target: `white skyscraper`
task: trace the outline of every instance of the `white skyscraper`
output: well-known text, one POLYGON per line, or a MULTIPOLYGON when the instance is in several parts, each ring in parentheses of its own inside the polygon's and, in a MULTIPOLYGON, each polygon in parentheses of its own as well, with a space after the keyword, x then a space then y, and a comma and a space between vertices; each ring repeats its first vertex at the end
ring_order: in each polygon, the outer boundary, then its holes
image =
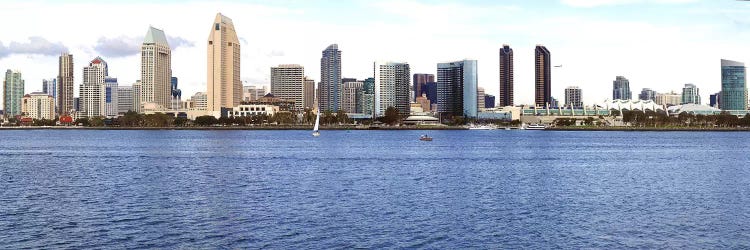
POLYGON ((287 64, 271 68, 271 93, 276 97, 289 101, 295 101, 295 110, 300 111, 304 110, 305 105, 304 98, 304 85, 305 81, 304 74, 304 67, 296 64, 287 64))
POLYGON ((133 106, 133 86, 117 86, 117 110, 118 114, 124 114, 129 111, 134 111, 133 106))
POLYGON ((97 57, 91 61, 88 66, 83 68, 83 82, 79 87, 80 106, 78 112, 78 117, 89 117, 106 116, 106 90, 105 79, 108 74, 108 67, 106 62, 100 57, 97 57))
POLYGON ((410 111, 409 95, 410 91, 409 89, 411 78, 410 71, 410 67, 408 63, 392 62, 374 62, 375 93, 375 112, 376 116, 384 116, 388 107, 393 107, 397 109, 401 115, 409 115, 410 111))
POLYGON ((231 19, 218 12, 211 27, 207 44, 208 48, 207 59, 207 95, 208 97, 207 110, 211 111, 214 116, 218 116, 222 108, 232 108, 240 104, 243 96, 242 91, 242 84, 240 78, 240 44, 231 19))
POLYGON ((139 107, 142 107, 144 103, 154 103, 164 108, 170 107, 171 99, 171 51, 165 33, 161 30, 150 27, 144 39, 141 49, 141 85, 139 107))

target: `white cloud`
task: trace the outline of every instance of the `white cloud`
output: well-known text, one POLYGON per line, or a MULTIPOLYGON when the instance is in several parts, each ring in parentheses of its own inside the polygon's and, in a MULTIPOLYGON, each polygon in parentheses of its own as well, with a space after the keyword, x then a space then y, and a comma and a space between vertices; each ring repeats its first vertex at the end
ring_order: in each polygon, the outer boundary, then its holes
POLYGON ((20 42, 14 41, 10 42, 9 46, 5 47, 1 42, 0 45, 0 58, 15 54, 23 54, 42 55, 49 56, 54 55, 58 55, 63 52, 67 52, 68 48, 60 42, 53 43, 44 38, 36 36, 28 37, 28 41, 20 42))
POLYGON ((697 2, 699 0, 561 0, 562 3, 568 5, 576 7, 588 7, 586 8, 614 5, 639 4, 645 3, 668 4, 689 3, 693 2, 697 2))

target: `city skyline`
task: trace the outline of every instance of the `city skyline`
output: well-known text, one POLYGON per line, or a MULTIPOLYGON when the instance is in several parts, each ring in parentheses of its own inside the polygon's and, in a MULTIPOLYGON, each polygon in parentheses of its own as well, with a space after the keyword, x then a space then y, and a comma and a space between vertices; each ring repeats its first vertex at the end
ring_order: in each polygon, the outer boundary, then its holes
POLYGON ((748 62, 749 52, 740 44, 748 39, 749 4, 733 1, 720 2, 714 1, 605 1, 564 0, 541 3, 505 2, 501 5, 485 2, 462 3, 449 1, 429 2, 420 1, 350 2, 338 3, 334 9, 365 13, 386 17, 391 21, 355 21, 344 23, 331 18, 316 18, 331 13, 331 4, 312 1, 292 4, 261 2, 250 3, 193 1, 185 3, 118 3, 80 2, 69 4, 42 1, 27 3, 10 1, 6 17, 23 15, 26 11, 32 22, 22 27, 11 26, 0 37, 0 68, 20 70, 26 81, 25 93, 41 90, 42 79, 56 77, 58 56, 66 50, 75 55, 75 92, 81 83, 81 65, 86 65, 88 59, 100 56, 109 62, 121 85, 130 85, 140 78, 139 50, 143 31, 151 25, 165 31, 173 52, 172 75, 179 77, 186 96, 205 91, 205 31, 206 21, 220 12, 233 17, 243 49, 242 80, 251 83, 268 85, 270 81, 268 68, 280 64, 301 64, 314 79, 318 75, 320 50, 336 42, 342 51, 342 76, 363 79, 372 76, 372 61, 389 60, 409 62, 412 73, 435 74, 434 64, 464 58, 479 60, 479 86, 485 88, 487 94, 498 95, 497 50, 507 43, 514 49, 514 104, 532 104, 534 94, 533 46, 542 43, 554 54, 551 64, 564 66, 552 69, 552 96, 561 100, 566 86, 575 85, 587 90, 583 103, 602 102, 611 90, 605 86, 614 76, 622 75, 631 80, 631 90, 650 88, 660 92, 679 91, 685 83, 695 83, 701 90, 702 100, 708 100, 708 94, 718 92, 721 87, 719 59, 748 62), (79 29, 85 21, 103 14, 103 20, 115 20, 118 13, 91 10, 117 9, 135 13, 133 17, 92 24, 95 28, 79 29), (462 29, 443 29, 432 19, 436 15, 450 17, 474 17, 451 25, 462 29), (373 37, 365 41, 357 36, 375 28, 391 30, 399 39, 373 37), (142 9, 146 6, 177 10, 182 14, 160 16, 126 10, 142 9), (290 40, 292 27, 302 32, 293 36, 306 37, 305 42, 290 40), (537 19, 525 16, 537 12, 549 14, 537 19), (70 13, 63 16, 53 10, 62 6, 70 13), (59 14, 61 22, 49 22, 50 18, 32 18, 43 16, 53 18, 59 14), (687 52, 696 48, 704 48, 698 56, 687 52), (500 10, 508 15, 494 17, 491 12, 500 10), (501 20, 519 24, 498 26, 501 20), (606 17, 608 13, 618 13, 617 18, 606 17), (600 58, 605 54, 613 59, 600 58))

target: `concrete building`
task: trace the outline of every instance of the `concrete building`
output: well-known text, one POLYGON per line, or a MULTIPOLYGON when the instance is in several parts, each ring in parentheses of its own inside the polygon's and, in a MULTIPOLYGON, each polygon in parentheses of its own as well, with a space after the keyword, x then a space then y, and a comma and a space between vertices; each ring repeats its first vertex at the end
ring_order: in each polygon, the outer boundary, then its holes
POLYGON ((246 117, 260 115, 265 115, 272 116, 280 112, 279 107, 271 105, 256 105, 242 104, 232 108, 227 115, 227 116, 232 118, 237 117, 246 117))
POLYGON ((721 84, 722 84, 720 101, 719 104, 722 110, 747 110, 748 104, 747 73, 744 63, 721 59, 721 84))
POLYGON ((179 89, 178 85, 179 81, 177 77, 171 77, 171 105, 170 109, 175 110, 181 109, 181 102, 182 104, 181 95, 181 89, 179 89))
POLYGON ((631 100, 632 98, 632 93, 629 86, 629 80, 623 76, 617 76, 615 81, 614 79, 613 84, 613 95, 612 99, 615 100, 631 100))
POLYGON ((639 100, 648 100, 655 101, 657 93, 657 92, 649 88, 643 88, 640 94, 639 95, 639 100))
POLYGON ((57 109, 59 115, 67 114, 73 109, 74 103, 74 68, 73 55, 67 53, 63 53, 59 58, 59 71, 57 79, 57 109))
POLYGON ((119 112, 118 95, 118 83, 117 78, 107 77, 105 79, 105 116, 110 118, 117 117, 119 112))
POLYGON ((136 82, 132 84, 133 92, 133 107, 132 111, 134 111, 138 113, 141 113, 143 105, 142 104, 141 100, 142 94, 141 96, 142 85, 140 80, 137 80, 136 82))
POLYGON ((659 105, 668 106, 680 105, 680 104, 682 100, 682 95, 674 92, 673 90, 672 92, 666 93, 658 93, 656 94, 655 103, 659 105))
POLYGON ((422 96, 422 94, 425 94, 425 85, 429 82, 435 82, 435 75, 432 74, 416 73, 413 76, 413 81, 412 83, 414 87, 413 90, 414 94, 413 98, 417 99, 415 98, 422 96))
POLYGON ((315 105, 315 81, 306 77, 304 78, 303 93, 303 97, 304 105, 303 107, 308 109, 312 109, 316 108, 315 105))
POLYGON ((477 60, 464 60, 455 62, 443 63, 437 63, 438 92, 437 105, 440 116, 444 118, 448 118, 454 116, 463 116, 469 118, 473 118, 477 117, 478 110, 477 103, 478 83, 477 68, 477 60))
POLYGON ((510 106, 514 106, 514 64, 513 51, 508 44, 504 44, 499 53, 499 94, 498 98, 500 107, 510 106))
POLYGON ((422 96, 416 98, 416 102, 422 110, 424 112, 430 112, 431 110, 431 104, 429 100, 428 98, 427 100, 426 94, 422 94, 422 96))
POLYGON ((682 93, 681 104, 701 104, 701 98, 699 93, 699 89, 693 84, 687 83, 689 84, 685 84, 684 88, 682 93))
POLYGON ((25 81, 23 80, 21 72, 17 71, 7 70, 5 76, 3 83, 3 102, 4 106, 3 108, 5 117, 10 118, 17 116, 22 114, 21 103, 24 96, 25 85, 25 81))
POLYGON ((341 81, 342 77, 341 72, 341 52, 338 48, 338 44, 331 44, 322 52, 321 65, 321 74, 320 83, 318 87, 318 102, 320 110, 325 111, 337 112, 339 110, 341 103, 340 99, 341 95, 341 81))
POLYGON ((363 87, 364 81, 354 79, 350 78, 346 78, 341 81, 343 81, 341 103, 341 108, 344 112, 349 113, 362 113, 361 100, 363 92, 363 87))
POLYGON ((551 55, 549 50, 545 46, 537 45, 535 51, 535 105, 538 107, 547 107, 552 103, 551 84, 551 55))
POLYGON ((140 101, 139 106, 149 103, 153 103, 162 107, 169 107, 171 103, 171 51, 165 33, 161 30, 150 27, 144 39, 141 49, 141 80, 140 101))
POLYGON ((478 111, 481 110, 483 110, 485 107, 485 92, 484 88, 480 87, 478 87, 477 90, 477 107, 478 111))
POLYGON ((133 86, 117 86, 117 111, 119 116, 126 113, 129 111, 134 111, 133 104, 133 86))
POLYGON ((277 97, 286 100, 290 100, 295 102, 294 111, 300 111, 304 110, 304 88, 305 78, 304 67, 296 64, 284 64, 276 67, 271 67, 271 93, 277 97))
POLYGON ((269 93, 269 89, 267 86, 253 85, 246 85, 244 86, 243 87, 243 93, 242 102, 247 102, 256 100, 264 96, 269 93))
POLYGON ((240 104, 243 97, 242 90, 243 87, 240 79, 240 60, 241 56, 240 43, 231 19, 218 12, 211 27, 208 40, 207 81, 208 111, 212 112, 215 117, 219 117, 221 108, 231 108, 240 104))
POLYGON ((485 94, 485 102, 484 100, 485 105, 484 108, 486 109, 495 108, 496 98, 494 95, 485 94))
POLYGON ((41 119, 54 120, 56 115, 55 112, 55 99, 50 95, 46 93, 40 92, 33 92, 35 93, 28 94, 23 97, 21 103, 21 110, 25 116, 33 119, 41 119))
POLYGON ((100 57, 97 57, 91 61, 90 60, 89 66, 83 68, 83 81, 79 88, 80 105, 77 113, 77 117, 86 118, 102 116, 106 116, 106 85, 105 80, 108 75, 108 67, 106 62, 100 57))
POLYGON ((566 107, 571 108, 581 108, 583 107, 582 96, 582 91, 579 87, 575 86, 572 86, 565 89, 565 103, 566 107))
POLYGON ((58 99, 57 92, 57 78, 51 78, 49 79, 43 79, 42 88, 42 92, 51 96, 52 96, 55 101, 55 113, 57 113, 57 97, 58 99))
POLYGON ((197 92, 197 93, 193 95, 190 99, 193 104, 192 110, 207 110, 208 104, 208 97, 206 93, 202 92, 197 92))
POLYGON ((409 91, 410 81, 410 67, 408 63, 398 62, 374 62, 374 69, 375 91, 375 112, 376 116, 384 116, 387 108, 392 107, 396 108, 401 116, 408 116, 410 113, 409 91))

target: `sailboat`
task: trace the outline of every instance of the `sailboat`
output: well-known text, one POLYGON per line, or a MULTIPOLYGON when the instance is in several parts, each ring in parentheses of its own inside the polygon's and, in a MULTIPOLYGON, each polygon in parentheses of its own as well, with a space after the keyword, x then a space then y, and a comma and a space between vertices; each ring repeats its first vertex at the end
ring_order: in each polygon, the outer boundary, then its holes
POLYGON ((312 135, 315 137, 321 136, 320 135, 319 129, 320 117, 320 112, 317 112, 317 115, 313 131, 312 135))

